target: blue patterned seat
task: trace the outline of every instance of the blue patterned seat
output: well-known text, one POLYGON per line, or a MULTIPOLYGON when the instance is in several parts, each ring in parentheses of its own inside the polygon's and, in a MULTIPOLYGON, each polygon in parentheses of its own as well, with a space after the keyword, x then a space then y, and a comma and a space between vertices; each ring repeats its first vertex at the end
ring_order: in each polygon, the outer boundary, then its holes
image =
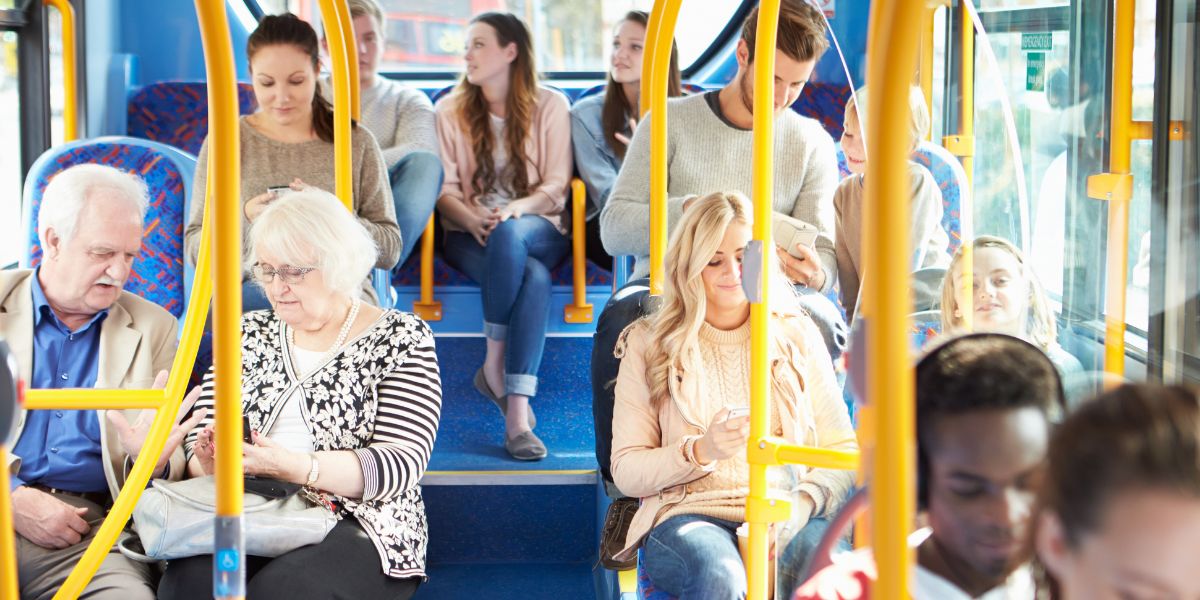
MULTIPOLYGON (((179 81, 154 83, 137 89, 129 96, 127 114, 127 131, 129 136, 152 140, 180 148, 194 155, 198 153, 208 131, 207 106, 207 85, 203 82, 187 82, 179 81)), ((246 83, 238 83, 238 101, 240 114, 249 114, 255 111, 256 103, 252 86, 246 83)))
POLYGON ((637 598, 640 600, 676 600, 676 597, 655 588, 653 583, 645 571, 643 557, 643 553, 639 548, 637 559, 637 598))
POLYGON ((22 267, 31 268, 40 263, 42 252, 38 238, 36 216, 46 185, 58 173, 72 166, 90 163, 110 166, 138 175, 149 187, 150 202, 144 225, 142 253, 134 263, 133 271, 125 285, 127 291, 157 303, 180 319, 184 313, 186 300, 184 265, 183 233, 189 208, 195 157, 166 145, 139 139, 120 137, 104 137, 60 145, 49 150, 37 159, 28 173, 24 187, 23 211, 28 242, 20 262, 22 267))

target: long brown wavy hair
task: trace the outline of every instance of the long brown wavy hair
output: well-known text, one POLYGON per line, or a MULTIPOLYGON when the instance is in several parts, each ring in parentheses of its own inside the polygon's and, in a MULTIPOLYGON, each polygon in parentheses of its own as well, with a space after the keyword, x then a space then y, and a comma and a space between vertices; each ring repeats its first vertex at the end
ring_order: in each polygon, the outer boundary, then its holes
MULTIPOLYGON (((247 57, 251 61, 257 52, 266 47, 280 45, 292 45, 309 56, 315 73, 319 73, 320 54, 318 37, 311 25, 289 12, 278 15, 268 15, 263 17, 258 26, 249 36, 246 47, 247 57)), ((318 80, 312 100, 312 126, 319 139, 328 143, 334 142, 334 116, 332 104, 322 94, 318 80)), ((356 123, 352 121, 351 128, 357 127, 356 123)))
MULTIPOLYGON (((604 101, 601 114, 601 123, 605 139, 618 158, 623 160, 627 146, 616 138, 616 134, 626 130, 630 118, 638 118, 640 114, 639 107, 631 105, 623 90, 623 85, 614 82, 610 68, 607 78, 604 101)), ((682 95, 681 86, 681 76, 678 64, 677 48, 673 41, 670 57, 668 81, 668 96, 675 97, 682 95)), ((647 28, 649 16, 646 12, 634 10, 627 13, 617 27, 628 21, 639 23, 643 28, 647 28)), ((642 77, 648 77, 650 73, 643 73, 642 77)))
POLYGON ((519 197, 528 195, 530 187, 528 172, 529 158, 525 148, 538 98, 538 83, 531 35, 525 23, 511 13, 487 12, 473 18, 470 23, 483 23, 492 27, 501 48, 514 43, 518 54, 510 65, 509 88, 506 104, 505 146, 508 160, 503 172, 496 171, 493 155, 495 144, 487 102, 481 87, 469 82, 465 73, 453 93, 461 126, 468 134, 477 166, 471 183, 475 192, 472 198, 494 191, 501 191, 519 197))

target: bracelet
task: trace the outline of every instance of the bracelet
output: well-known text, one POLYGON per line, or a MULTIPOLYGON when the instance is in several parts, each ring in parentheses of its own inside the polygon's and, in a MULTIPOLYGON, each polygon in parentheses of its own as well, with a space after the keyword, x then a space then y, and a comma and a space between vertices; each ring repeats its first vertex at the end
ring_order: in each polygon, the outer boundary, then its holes
POLYGON ((700 438, 696 435, 682 439, 681 448, 686 461, 698 469, 706 471, 710 471, 715 468, 716 460, 712 461, 706 464, 700 464, 695 455, 695 445, 700 438))
POLYGON ((319 463, 315 454, 310 454, 311 465, 307 480, 305 484, 306 487, 313 487, 316 483, 319 476, 319 463))

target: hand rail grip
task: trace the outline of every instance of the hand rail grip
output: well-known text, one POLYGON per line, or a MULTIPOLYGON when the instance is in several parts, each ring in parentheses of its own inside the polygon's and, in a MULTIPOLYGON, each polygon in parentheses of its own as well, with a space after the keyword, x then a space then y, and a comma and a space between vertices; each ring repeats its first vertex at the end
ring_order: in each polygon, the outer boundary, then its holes
POLYGON ((571 183, 572 197, 572 232, 573 302, 564 308, 564 321, 568 323, 590 323, 593 319, 593 306, 586 301, 586 186, 580 178, 573 178, 571 183))
POLYGON ((425 321, 440 321, 442 317, 442 304, 434 298, 434 285, 433 276, 435 220, 432 214, 423 233, 421 241, 420 268, 420 299, 414 302, 413 311, 425 321))
POLYGON ((62 47, 64 90, 64 105, 63 109, 64 127, 64 142, 70 142, 79 139, 78 124, 79 109, 78 104, 78 66, 76 44, 77 35, 76 30, 76 16, 74 7, 69 0, 43 0, 43 5, 55 7, 60 13, 62 22, 62 47))

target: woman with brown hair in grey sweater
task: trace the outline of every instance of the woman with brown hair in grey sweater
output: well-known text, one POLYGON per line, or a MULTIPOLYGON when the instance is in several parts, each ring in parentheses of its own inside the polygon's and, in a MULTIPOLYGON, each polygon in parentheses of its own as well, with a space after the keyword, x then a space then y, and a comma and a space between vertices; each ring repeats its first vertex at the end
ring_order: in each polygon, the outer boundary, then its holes
MULTIPOLYGON (((244 220, 243 232, 281 194, 311 186, 331 192, 335 189, 332 105, 318 93, 319 61, 319 38, 310 25, 291 14, 265 16, 247 41, 247 52, 258 110, 240 119, 241 173, 241 198, 244 220)), ((372 134, 352 122, 351 135, 353 212, 380 250, 374 267, 388 269, 397 263, 402 243, 381 152, 372 134)), ((194 181, 192 212, 185 233, 186 251, 194 264, 198 253, 205 205, 208 147, 207 138, 199 153, 194 181)), ((247 275, 243 284, 243 306, 246 311, 269 308, 269 302, 247 275)), ((362 296, 371 302, 379 304, 369 279, 362 286, 362 296)))

